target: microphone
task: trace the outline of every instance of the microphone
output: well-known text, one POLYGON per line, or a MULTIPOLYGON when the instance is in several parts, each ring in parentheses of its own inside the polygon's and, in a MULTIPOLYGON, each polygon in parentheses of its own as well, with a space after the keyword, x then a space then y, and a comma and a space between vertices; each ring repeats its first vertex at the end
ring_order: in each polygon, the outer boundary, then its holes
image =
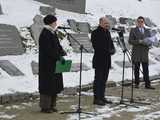
POLYGON ((110 30, 118 31, 116 32, 121 32, 121 30, 117 28, 113 28, 110 30))
POLYGON ((70 29, 72 28, 68 27, 58 26, 57 29, 70 29))
POLYGON ((110 29, 116 31, 117 31, 119 36, 121 37, 125 37, 123 35, 123 31, 121 29, 115 28, 110 29))

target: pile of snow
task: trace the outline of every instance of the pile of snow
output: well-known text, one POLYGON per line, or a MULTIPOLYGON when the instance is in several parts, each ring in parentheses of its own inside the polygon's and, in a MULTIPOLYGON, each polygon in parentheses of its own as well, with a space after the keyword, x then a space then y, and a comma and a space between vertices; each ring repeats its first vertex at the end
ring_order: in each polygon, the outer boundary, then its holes
POLYGON ((111 15, 116 17, 116 18, 120 17, 124 17, 137 18, 139 16, 143 16, 151 18, 157 25, 160 25, 160 14, 158 14, 159 9, 160 1, 156 0, 142 0, 142 2, 140 2, 137 0, 111 0, 113 1, 107 0, 86 0, 86 12, 89 13, 93 14, 94 18, 95 19, 105 15, 111 15))
POLYGON ((1 0, 0 3, 4 14, 2 15, 0 15, 0 23, 2 23, 14 25, 18 27, 29 26, 32 24, 33 19, 36 14, 40 14, 39 7, 43 5, 43 4, 40 3, 32 0, 1 0))
MULTIPOLYGON (((107 0, 86 0, 86 13, 91 13, 86 17, 85 15, 75 14, 74 13, 65 15, 65 12, 57 16, 60 18, 60 21, 65 21, 70 18, 72 19, 76 19, 84 21, 92 22, 94 24, 98 22, 99 17, 106 15, 111 15, 116 17, 117 18, 123 16, 123 17, 127 17, 136 18, 141 15, 147 17, 151 18, 157 25, 160 25, 160 14, 158 14, 160 3, 160 1, 156 0, 142 0, 144 1, 140 2, 137 0, 111 0, 113 1, 107 0)), ((8 24, 15 25, 18 27, 28 26, 32 24, 32 20, 33 18, 36 14, 40 14, 39 7, 42 6, 47 6, 43 4, 32 0, 13 0, 15 1, 7 0, 1 0, 0 3, 2 7, 4 14, 0 16, 0 23, 4 23, 8 24)))
MULTIPOLYGON (((149 17, 158 25, 160 25, 160 16, 157 12, 160 5, 160 1, 152 0, 143 0, 141 3, 136 0, 94 0, 96 1, 90 0, 86 0, 86 12, 91 14, 86 14, 84 15, 76 13, 68 12, 56 9, 57 16, 59 20, 59 24, 66 24, 66 19, 74 19, 77 21, 86 21, 93 25, 97 25, 99 17, 109 14, 114 16, 117 18, 121 16, 135 18, 140 15, 144 16, 149 17)), ((38 54, 32 51, 18 56, 0 56, 0 60, 8 60, 11 62, 19 69, 25 74, 25 76, 17 77, 13 77, 9 76, 6 72, 0 69, 0 95, 8 93, 21 92, 34 92, 38 91, 38 76, 33 76, 30 62, 34 61, 38 62, 38 54)), ((23 27, 28 27, 32 24, 33 20, 32 20, 36 14, 40 14, 39 7, 44 4, 39 3, 32 0, 1 0, 0 2, 4 14, 0 16, 0 23, 14 25, 18 28, 23 27)), ((64 87, 79 86, 79 72, 73 72, 71 73, 64 73, 64 87)), ((122 75, 122 69, 117 64, 113 63, 113 68, 109 75, 109 80, 117 81, 121 81, 122 75)), ((82 72, 82 84, 92 83, 94 78, 94 70, 92 69, 91 70, 82 72)), ((159 73, 160 64, 155 60, 154 55, 151 59, 157 64, 150 66, 150 75, 160 74, 159 73)), ((92 58, 93 54, 83 54, 83 61, 88 67, 92 68, 92 58)), ((66 57, 66 59, 72 59, 74 64, 80 61, 80 54, 76 54, 71 52, 66 57)), ((122 51, 118 48, 116 55, 113 56, 113 61, 123 61, 123 55, 122 51)), ((125 79, 131 79, 131 69, 125 69, 125 79)), ((66 42, 63 44, 66 46, 66 42)))

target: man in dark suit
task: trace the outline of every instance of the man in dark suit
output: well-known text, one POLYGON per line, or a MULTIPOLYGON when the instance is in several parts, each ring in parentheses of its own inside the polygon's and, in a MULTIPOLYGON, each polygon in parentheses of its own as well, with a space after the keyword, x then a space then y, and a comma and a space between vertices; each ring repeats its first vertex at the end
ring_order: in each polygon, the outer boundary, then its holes
POLYGON ((145 88, 148 89, 154 89, 151 85, 149 78, 149 73, 148 66, 149 62, 148 57, 149 47, 147 43, 145 43, 144 39, 151 36, 149 35, 151 35, 149 30, 144 27, 144 18, 141 16, 137 18, 137 26, 135 28, 131 29, 129 37, 129 42, 132 46, 132 62, 134 66, 135 83, 135 88, 139 88, 139 74, 140 64, 142 64, 143 72, 143 78, 145 82, 145 88))
POLYGON ((106 82, 108 78, 109 70, 111 67, 111 54, 114 54, 115 50, 114 48, 113 41, 112 41, 110 33, 108 29, 109 27, 109 22, 106 17, 103 17, 99 19, 99 25, 97 29, 92 32, 91 36, 91 40, 94 50, 93 63, 93 67, 95 70, 95 77, 93 85, 94 97, 94 101, 93 103, 97 105, 105 105, 105 103, 109 103, 111 102, 106 99, 105 98, 105 92, 106 82))

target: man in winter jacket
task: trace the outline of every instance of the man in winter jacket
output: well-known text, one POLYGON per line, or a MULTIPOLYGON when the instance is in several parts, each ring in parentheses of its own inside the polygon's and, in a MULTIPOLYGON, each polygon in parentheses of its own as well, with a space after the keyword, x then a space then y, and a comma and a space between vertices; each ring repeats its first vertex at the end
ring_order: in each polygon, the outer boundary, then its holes
POLYGON ((93 103, 97 105, 104 105, 107 103, 112 103, 106 99, 105 98, 105 92, 106 82, 108 78, 109 70, 111 67, 111 55, 114 54, 115 50, 114 48, 113 41, 112 41, 110 33, 108 29, 109 27, 109 22, 106 17, 101 17, 99 20, 99 25, 97 29, 93 31, 91 35, 91 39, 92 45, 94 49, 93 63, 93 67, 95 70, 95 77, 93 85, 94 97, 94 101, 93 103))

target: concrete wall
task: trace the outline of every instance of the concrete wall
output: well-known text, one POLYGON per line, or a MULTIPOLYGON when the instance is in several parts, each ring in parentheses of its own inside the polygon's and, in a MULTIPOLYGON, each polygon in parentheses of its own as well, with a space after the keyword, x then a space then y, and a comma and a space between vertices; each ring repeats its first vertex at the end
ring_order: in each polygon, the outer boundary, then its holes
POLYGON ((24 53, 25 52, 25 48, 23 47, 21 37, 20 37, 18 29, 14 26, 12 25, 4 24, 0 24, 0 56, 9 55, 19 55, 24 53))
POLYGON ((86 0, 35 0, 46 4, 52 5, 53 7, 65 10, 76 12, 81 13, 85 13, 86 0))
POLYGON ((0 14, 2 14, 2 8, 0 3, 0 14))

